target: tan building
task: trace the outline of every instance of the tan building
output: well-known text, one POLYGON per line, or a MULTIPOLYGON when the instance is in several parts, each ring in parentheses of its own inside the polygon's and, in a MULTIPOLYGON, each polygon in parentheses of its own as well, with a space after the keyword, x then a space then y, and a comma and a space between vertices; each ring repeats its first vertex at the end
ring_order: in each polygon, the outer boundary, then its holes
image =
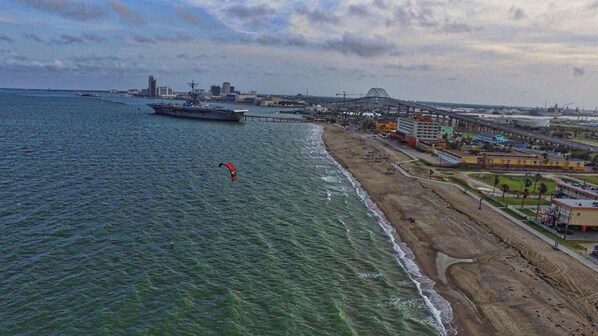
POLYGON ((582 232, 584 232, 588 229, 592 229, 598 227, 598 201, 592 200, 562 199, 553 199, 552 203, 556 210, 557 218, 557 224, 572 226, 577 226, 581 228, 582 232))
POLYGON ((585 169, 585 165, 583 161, 566 160, 562 158, 550 157, 546 159, 540 156, 531 154, 498 153, 497 153, 487 153, 482 155, 482 162, 487 167, 521 168, 532 169, 536 168, 543 169, 552 169, 567 170, 582 171, 585 169))

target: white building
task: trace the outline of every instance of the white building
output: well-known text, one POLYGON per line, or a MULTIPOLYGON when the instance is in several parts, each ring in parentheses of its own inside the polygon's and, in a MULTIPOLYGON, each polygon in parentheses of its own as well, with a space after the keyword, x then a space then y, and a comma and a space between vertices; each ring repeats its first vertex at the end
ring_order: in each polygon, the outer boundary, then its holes
POLYGON ((166 99, 170 99, 175 98, 175 95, 172 89, 173 88, 171 88, 167 86, 162 86, 164 87, 158 87, 158 96, 161 98, 166 99))
POLYGON ((407 135, 416 136, 420 141, 429 142, 434 142, 441 138, 440 126, 439 122, 432 121, 431 116, 417 116, 413 118, 399 117, 398 120, 398 125, 397 132, 407 135))

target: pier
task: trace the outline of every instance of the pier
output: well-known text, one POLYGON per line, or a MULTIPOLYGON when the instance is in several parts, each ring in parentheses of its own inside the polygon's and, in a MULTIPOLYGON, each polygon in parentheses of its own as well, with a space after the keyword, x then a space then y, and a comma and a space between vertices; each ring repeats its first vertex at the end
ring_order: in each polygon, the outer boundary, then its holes
POLYGON ((324 122, 324 119, 312 119, 312 120, 300 118, 286 118, 266 116, 260 116, 244 115, 242 121, 246 122, 250 121, 261 122, 270 122, 293 123, 313 123, 324 122))

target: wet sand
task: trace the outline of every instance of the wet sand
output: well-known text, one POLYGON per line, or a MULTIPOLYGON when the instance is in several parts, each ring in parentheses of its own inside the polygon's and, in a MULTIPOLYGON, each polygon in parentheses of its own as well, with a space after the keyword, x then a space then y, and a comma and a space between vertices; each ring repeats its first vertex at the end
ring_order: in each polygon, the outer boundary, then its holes
MULTIPOLYGON (((389 171, 390 164, 410 159, 367 134, 348 133, 338 125, 326 125, 323 137, 328 152, 355 177, 397 231, 398 239, 406 243, 415 255, 415 261, 426 276, 436 282, 435 290, 451 303, 458 335, 598 335, 598 274, 559 251, 555 251, 548 244, 486 207, 478 208, 478 202, 466 195, 457 187, 408 177, 389 171), (414 223, 404 220, 404 216, 412 216, 416 219, 414 223), (474 259, 457 262, 453 259, 474 259)), ((416 175, 428 176, 429 168, 412 163, 403 163, 404 167, 416 175)))

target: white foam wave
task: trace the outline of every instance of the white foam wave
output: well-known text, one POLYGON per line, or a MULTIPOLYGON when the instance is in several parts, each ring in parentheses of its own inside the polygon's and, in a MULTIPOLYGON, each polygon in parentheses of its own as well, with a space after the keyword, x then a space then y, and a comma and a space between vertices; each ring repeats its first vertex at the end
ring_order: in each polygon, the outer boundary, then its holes
POLYGON ((389 238, 393 247, 398 263, 409 275, 433 317, 429 324, 433 326, 443 335, 456 335, 456 330, 452 324, 453 318, 453 313, 450 303, 434 290, 434 281, 423 275, 416 263, 412 251, 402 242, 395 239, 397 235, 395 230, 388 222, 382 212, 363 189, 358 181, 331 156, 325 149, 322 138, 323 130, 322 126, 316 126, 314 133, 319 137, 319 146, 331 162, 335 164, 339 170, 348 180, 353 186, 362 200, 366 205, 389 238))
POLYGON ((360 278, 378 279, 382 276, 381 273, 377 272, 363 272, 358 274, 360 278))

